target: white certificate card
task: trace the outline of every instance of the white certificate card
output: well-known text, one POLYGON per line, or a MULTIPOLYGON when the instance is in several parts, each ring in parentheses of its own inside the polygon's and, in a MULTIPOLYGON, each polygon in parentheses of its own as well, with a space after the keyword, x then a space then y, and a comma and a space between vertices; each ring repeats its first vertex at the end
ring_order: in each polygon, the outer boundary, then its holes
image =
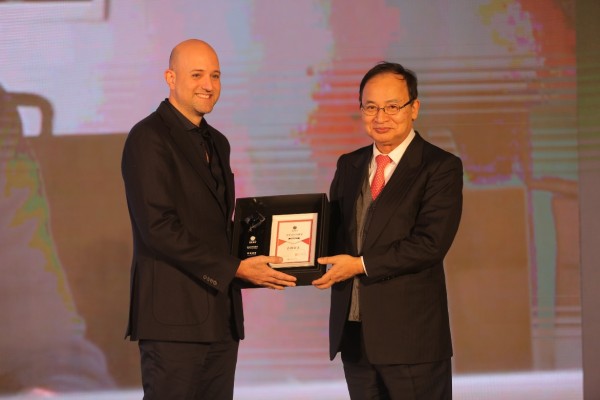
POLYGON ((283 263, 279 264, 270 264, 274 268, 303 267, 315 265, 315 251, 317 228, 318 213, 305 213, 303 214, 295 214, 273 215, 271 232, 270 251, 270 256, 278 256, 283 258, 283 263))

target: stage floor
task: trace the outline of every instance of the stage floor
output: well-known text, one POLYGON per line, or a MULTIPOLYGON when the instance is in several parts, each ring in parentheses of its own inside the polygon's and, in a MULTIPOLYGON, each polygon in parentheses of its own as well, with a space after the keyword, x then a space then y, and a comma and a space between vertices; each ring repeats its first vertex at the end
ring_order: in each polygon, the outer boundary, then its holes
MULTIPOLYGON (((453 377, 453 398, 459 400, 579 400, 583 399, 582 387, 583 381, 582 372, 578 370, 568 371, 534 372, 501 374, 461 375, 453 377)), ((305 382, 290 382, 275 384, 247 385, 235 387, 235 400, 348 400, 348 395, 344 381, 309 381, 305 382)), ((55 394, 31 393, 5 397, 0 397, 0 400, 18 400, 48 398, 60 400, 138 400, 142 398, 142 392, 138 390, 119 391, 72 394, 55 394)))

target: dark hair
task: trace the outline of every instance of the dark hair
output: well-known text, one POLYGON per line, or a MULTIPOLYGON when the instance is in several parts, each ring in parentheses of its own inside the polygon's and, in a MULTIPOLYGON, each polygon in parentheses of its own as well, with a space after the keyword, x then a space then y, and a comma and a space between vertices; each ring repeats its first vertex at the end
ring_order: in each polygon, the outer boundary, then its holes
POLYGON ((359 95, 359 106, 362 106, 362 96, 364 87, 369 80, 378 75, 386 73, 392 73, 401 76, 406 82, 410 101, 417 99, 418 95, 417 82, 416 74, 412 71, 403 67, 403 66, 397 63, 382 61, 369 70, 364 76, 360 84, 359 95))

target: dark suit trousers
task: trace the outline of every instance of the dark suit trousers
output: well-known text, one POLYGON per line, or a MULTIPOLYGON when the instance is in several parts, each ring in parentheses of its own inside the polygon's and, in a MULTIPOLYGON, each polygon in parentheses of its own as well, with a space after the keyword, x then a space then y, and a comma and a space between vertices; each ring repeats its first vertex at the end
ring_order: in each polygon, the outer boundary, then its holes
POLYGON ((168 342, 148 340, 140 340, 139 345, 141 357, 142 383, 144 391, 144 400, 199 400, 203 399, 212 400, 233 400, 233 389, 239 342, 230 337, 223 341, 210 343, 168 342))
POLYGON ((451 359, 431 363, 415 364, 398 364, 386 365, 372 364, 367 360, 364 341, 362 335, 360 322, 347 322, 341 348, 341 353, 347 385, 352 400, 452 400, 451 359))

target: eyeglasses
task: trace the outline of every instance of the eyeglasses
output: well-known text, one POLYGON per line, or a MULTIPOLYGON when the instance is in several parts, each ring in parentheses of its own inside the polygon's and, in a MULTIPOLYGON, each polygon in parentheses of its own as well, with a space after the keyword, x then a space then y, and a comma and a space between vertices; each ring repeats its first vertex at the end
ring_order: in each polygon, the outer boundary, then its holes
POLYGON ((376 116, 379 110, 383 110, 385 114, 392 115, 397 114, 400 110, 404 108, 413 102, 413 98, 401 106, 397 104, 389 104, 383 107, 379 107, 373 104, 361 105, 361 109, 364 114, 368 116, 376 116))

